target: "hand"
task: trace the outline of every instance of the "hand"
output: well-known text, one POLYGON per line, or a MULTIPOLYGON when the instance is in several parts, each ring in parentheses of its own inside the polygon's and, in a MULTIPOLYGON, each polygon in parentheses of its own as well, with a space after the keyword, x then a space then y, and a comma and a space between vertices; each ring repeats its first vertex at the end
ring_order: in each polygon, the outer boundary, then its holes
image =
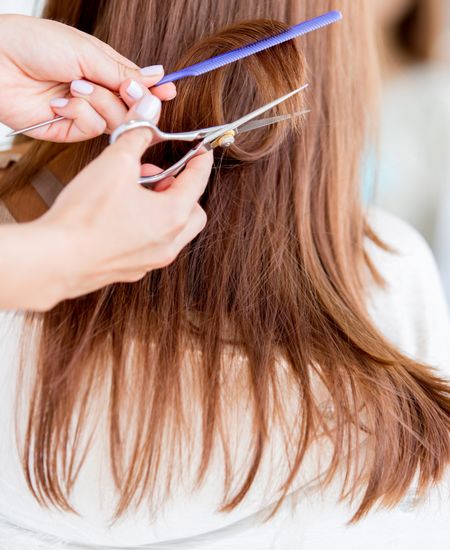
MULTIPOLYGON (((116 127, 126 117, 127 107, 118 96, 119 91, 126 104, 140 99, 136 95, 142 86, 153 87, 163 77, 163 68, 158 65, 141 69, 104 43, 92 36, 58 22, 20 15, 0 15, 0 121, 12 128, 17 129, 61 115, 69 118, 28 133, 30 137, 60 142, 79 141, 95 137, 116 127), (128 83, 126 88, 120 86, 126 79, 128 83)), ((170 83, 153 89, 153 94, 163 100, 172 99, 176 94, 175 86, 170 83)))
MULTIPOLYGON (((193 159, 179 176, 163 180, 156 191, 148 190, 137 183, 141 171, 148 175, 160 171, 157 167, 149 165, 141 167, 140 158, 152 141, 151 131, 145 129, 137 129, 123 135, 90 164, 66 187, 46 214, 34 223, 35 233, 44 232, 52 236, 52 246, 42 247, 52 256, 45 261, 54 283, 47 281, 39 286, 58 289, 49 299, 44 308, 50 307, 63 298, 69 298, 84 294, 114 282, 134 282, 144 277, 147 272, 167 265, 172 262, 184 246, 192 240, 203 228, 206 222, 206 214, 197 203, 206 186, 212 166, 212 153, 203 153, 193 159)), ((127 119, 139 118, 155 100, 146 89, 143 99, 130 110, 127 119)))

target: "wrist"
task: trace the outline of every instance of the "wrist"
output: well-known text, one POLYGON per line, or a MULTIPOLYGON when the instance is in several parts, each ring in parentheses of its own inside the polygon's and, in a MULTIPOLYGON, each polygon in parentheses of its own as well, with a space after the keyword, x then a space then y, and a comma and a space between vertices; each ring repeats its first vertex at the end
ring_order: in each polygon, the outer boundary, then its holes
POLYGON ((24 230, 29 233, 29 243, 33 250, 29 250, 29 258, 30 270, 35 266, 36 279, 33 287, 38 287, 36 296, 33 300, 37 309, 48 310, 69 296, 69 283, 66 270, 69 256, 69 240, 64 230, 36 220, 22 225, 24 230))
POLYGON ((50 269, 52 294, 50 298, 57 302, 65 299, 69 299, 86 294, 106 284, 103 271, 97 263, 101 254, 97 248, 93 246, 94 239, 91 231, 86 230, 79 221, 74 224, 65 219, 51 215, 53 210, 51 208, 44 216, 32 223, 39 225, 39 231, 43 232, 53 252, 49 255, 48 262, 50 269))
POLYGON ((44 225, 37 222, 19 224, 8 224, 0 227, 0 266, 1 272, 0 307, 10 309, 20 309, 42 311, 48 310, 65 297, 66 289, 64 277, 61 273, 61 266, 64 262, 62 251, 64 250, 63 239, 44 225))
POLYGON ((77 231, 65 226, 66 225, 52 222, 43 217, 29 224, 35 226, 31 229, 36 233, 39 242, 45 243, 45 251, 43 258, 45 265, 46 280, 45 284, 46 290, 45 298, 49 308, 62 300, 72 298, 81 294, 82 279, 81 258, 83 247, 77 231))

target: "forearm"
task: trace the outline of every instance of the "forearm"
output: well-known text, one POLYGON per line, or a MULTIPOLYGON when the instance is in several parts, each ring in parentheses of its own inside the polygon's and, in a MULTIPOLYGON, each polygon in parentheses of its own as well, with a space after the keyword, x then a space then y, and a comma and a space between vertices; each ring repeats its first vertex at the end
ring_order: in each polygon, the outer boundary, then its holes
POLYGON ((49 309, 64 297, 65 283, 62 270, 64 263, 65 250, 64 235, 43 224, 34 222, 21 224, 9 224, 0 226, 0 309, 19 309, 40 311, 49 309))

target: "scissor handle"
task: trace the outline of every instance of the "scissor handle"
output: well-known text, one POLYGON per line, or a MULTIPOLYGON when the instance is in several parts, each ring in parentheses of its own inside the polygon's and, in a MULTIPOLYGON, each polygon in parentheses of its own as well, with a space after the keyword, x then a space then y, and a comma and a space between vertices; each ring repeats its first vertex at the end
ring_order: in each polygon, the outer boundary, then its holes
POLYGON ((138 182, 145 187, 151 189, 153 188, 155 184, 164 179, 171 176, 175 176, 185 167, 188 162, 198 154, 199 154, 202 147, 206 149, 204 144, 205 143, 201 142, 191 149, 179 160, 171 166, 165 170, 155 175, 151 176, 144 176, 139 178, 138 182))
MULTIPOLYGON (((211 129, 203 129, 198 131, 174 133, 166 133, 160 130, 157 126, 146 120, 131 120, 117 127, 112 133, 110 137, 110 144, 113 144, 122 134, 137 128, 148 128, 158 137, 163 141, 191 141, 203 137, 211 129)), ((204 143, 200 142, 172 166, 156 175, 150 176, 142 176, 137 182, 147 188, 153 188, 156 183, 170 176, 174 176, 180 172, 190 160, 198 154, 202 147, 205 147, 204 143)))
POLYGON ((194 141, 202 138, 209 132, 218 128, 218 127, 209 128, 187 132, 168 133, 161 130, 154 124, 147 120, 132 120, 119 125, 112 133, 109 140, 110 144, 114 143, 122 134, 137 128, 146 128, 152 131, 154 135, 158 137, 162 141, 194 141))

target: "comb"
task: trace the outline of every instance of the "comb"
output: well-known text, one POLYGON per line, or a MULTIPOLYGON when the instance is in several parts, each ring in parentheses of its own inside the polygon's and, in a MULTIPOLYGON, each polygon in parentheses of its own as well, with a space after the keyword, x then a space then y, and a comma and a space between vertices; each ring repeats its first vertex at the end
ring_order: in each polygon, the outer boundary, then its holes
MULTIPOLYGON (((215 70, 226 65, 247 57, 285 42, 309 33, 342 20, 342 14, 338 11, 331 11, 324 14, 296 25, 278 34, 216 56, 207 60, 200 62, 172 73, 165 76, 158 82, 156 86, 175 81, 188 77, 195 77, 215 70)), ((6 136, 9 137, 24 133, 41 127, 49 125, 64 119, 62 115, 49 120, 32 125, 12 132, 6 136)))
POLYGON ((155 86, 159 86, 170 82, 174 82, 183 78, 198 76, 215 70, 226 65, 298 37, 309 33, 334 23, 342 19, 342 14, 338 11, 332 11, 315 18, 298 24, 278 34, 258 41, 243 47, 238 48, 174 72, 165 76, 155 86))

